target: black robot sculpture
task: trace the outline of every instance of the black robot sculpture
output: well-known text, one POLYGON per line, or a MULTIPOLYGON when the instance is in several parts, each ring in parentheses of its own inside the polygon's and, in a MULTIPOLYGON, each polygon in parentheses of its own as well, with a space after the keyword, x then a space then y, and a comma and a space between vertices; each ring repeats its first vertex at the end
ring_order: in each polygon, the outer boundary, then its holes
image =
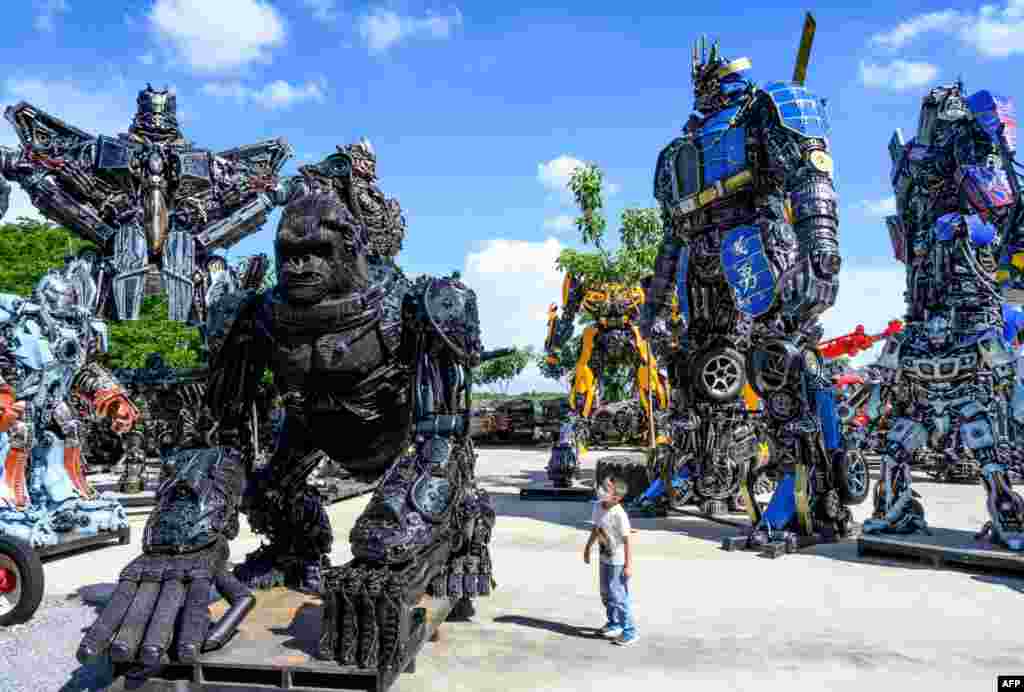
POLYGON ((0 148, 0 218, 7 212, 11 181, 20 184, 41 214, 101 248, 101 256, 95 270, 100 288, 92 307, 101 317, 109 315, 111 290, 117 319, 137 320, 148 275, 154 267, 168 296, 170 319, 202 321, 207 307, 204 298, 223 268, 223 261, 211 252, 229 247, 261 228, 270 210, 283 201, 277 175, 292 151, 283 139, 269 140, 217 153, 192 147, 178 127, 175 93, 148 88, 138 93, 137 112, 127 132, 114 137, 91 135, 23 102, 6 109, 5 116, 15 128, 22 145, 16 149, 0 148))
POLYGON ((223 644, 254 603, 249 588, 281 583, 322 593, 325 601, 320 655, 346 664, 393 669, 401 657, 400 619, 424 593, 451 598, 463 615, 472 611, 471 598, 489 593, 493 584, 488 546, 495 516, 488 495, 474 483, 475 454, 469 437, 470 371, 482 358, 475 293, 453 278, 407 280, 391 259, 373 248, 397 250, 394 224, 367 225, 359 198, 366 180, 354 180, 352 147, 304 168, 288 184, 288 200, 275 238, 279 283, 275 289, 225 295, 211 310, 208 406, 218 419, 220 448, 183 450, 173 462, 177 471, 161 488, 144 537, 143 554, 124 570, 113 599, 83 639, 78 655, 85 661, 108 652, 112 660, 154 665, 171 658, 187 662, 223 644), (355 476, 380 477, 378 489, 350 532, 354 560, 340 567, 328 566, 333 534, 319 496, 303 482, 324 452, 355 476), (244 436, 248 413, 266 367, 272 372, 287 409, 281 439, 269 464, 261 470, 249 469, 236 449, 244 436), (227 542, 237 533, 237 511, 241 508, 268 542, 229 574, 227 542), (211 629, 206 602, 199 593, 213 583, 234 607, 211 629), (240 478, 249 475, 244 498, 240 478), (376 237, 389 232, 392 242, 376 237))

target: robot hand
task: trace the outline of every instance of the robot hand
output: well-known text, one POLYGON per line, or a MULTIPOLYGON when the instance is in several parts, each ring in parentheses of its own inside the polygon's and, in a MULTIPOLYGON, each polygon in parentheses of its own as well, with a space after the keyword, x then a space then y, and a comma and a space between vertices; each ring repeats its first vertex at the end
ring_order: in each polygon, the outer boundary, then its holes
POLYGON ((173 463, 178 473, 161 485, 143 536, 143 553, 122 569, 117 586, 108 604, 82 639, 76 657, 86 665, 106 655, 115 663, 140 663, 147 668, 164 664, 169 657, 190 664, 204 652, 218 649, 228 641, 255 604, 252 592, 229 573, 229 542, 238 532, 237 504, 245 471, 239 454, 225 447, 181 452, 173 463), (229 609, 216 624, 210 621, 209 603, 212 586, 231 604, 229 609))

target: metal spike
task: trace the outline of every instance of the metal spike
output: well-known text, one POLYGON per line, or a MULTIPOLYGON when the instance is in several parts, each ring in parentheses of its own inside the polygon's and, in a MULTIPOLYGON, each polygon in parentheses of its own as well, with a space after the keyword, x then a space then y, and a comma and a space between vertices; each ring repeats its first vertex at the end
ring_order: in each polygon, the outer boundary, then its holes
POLYGON ((703 65, 706 61, 706 35, 701 35, 701 42, 700 61, 703 65))

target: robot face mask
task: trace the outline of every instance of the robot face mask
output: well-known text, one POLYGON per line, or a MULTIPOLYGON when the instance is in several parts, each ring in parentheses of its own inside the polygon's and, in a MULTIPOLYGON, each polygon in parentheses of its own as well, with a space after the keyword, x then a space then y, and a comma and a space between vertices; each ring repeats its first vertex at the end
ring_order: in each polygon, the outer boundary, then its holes
POLYGON ((335 191, 316 190, 293 200, 285 207, 277 233, 275 248, 280 288, 287 300, 302 303, 315 303, 329 296, 343 296, 366 287, 369 283, 369 271, 367 261, 368 241, 365 228, 357 219, 335 191))
POLYGON ((925 332, 931 346, 936 349, 945 347, 950 339, 950 325, 947 319, 940 316, 935 316, 928 320, 926 324, 925 332))
POLYGON ((168 89, 157 91, 147 84, 147 88, 139 92, 137 100, 137 111, 130 129, 144 134, 175 135, 179 134, 178 123, 176 117, 176 95, 168 89))
POLYGON ((50 313, 68 313, 77 305, 76 295, 74 289, 64 278, 57 274, 47 274, 40 281, 35 290, 35 298, 38 303, 44 306, 50 313))
POLYGON ((710 54, 706 49, 706 40, 703 36, 693 47, 692 55, 691 78, 693 83, 695 100, 695 109, 704 114, 710 114, 722 109, 748 87, 742 75, 753 66, 748 58, 739 58, 731 61, 721 56, 717 40, 711 45, 710 54))

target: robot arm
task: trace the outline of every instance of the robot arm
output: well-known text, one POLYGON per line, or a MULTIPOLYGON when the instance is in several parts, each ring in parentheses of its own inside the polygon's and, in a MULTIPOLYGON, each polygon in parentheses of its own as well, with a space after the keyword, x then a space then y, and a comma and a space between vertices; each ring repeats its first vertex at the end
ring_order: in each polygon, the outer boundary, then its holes
POLYGON ((125 391, 113 376, 95 361, 91 361, 81 368, 74 378, 73 387, 83 399, 91 404, 99 416, 111 418, 113 432, 121 433, 129 431, 139 416, 139 412, 125 391))
POLYGON ((585 287, 574 275, 566 274, 563 284, 563 304, 561 317, 557 317, 557 310, 553 307, 549 310, 548 333, 545 343, 545 349, 549 363, 557 362, 557 353, 572 337, 576 317, 582 304, 585 291, 585 287))

